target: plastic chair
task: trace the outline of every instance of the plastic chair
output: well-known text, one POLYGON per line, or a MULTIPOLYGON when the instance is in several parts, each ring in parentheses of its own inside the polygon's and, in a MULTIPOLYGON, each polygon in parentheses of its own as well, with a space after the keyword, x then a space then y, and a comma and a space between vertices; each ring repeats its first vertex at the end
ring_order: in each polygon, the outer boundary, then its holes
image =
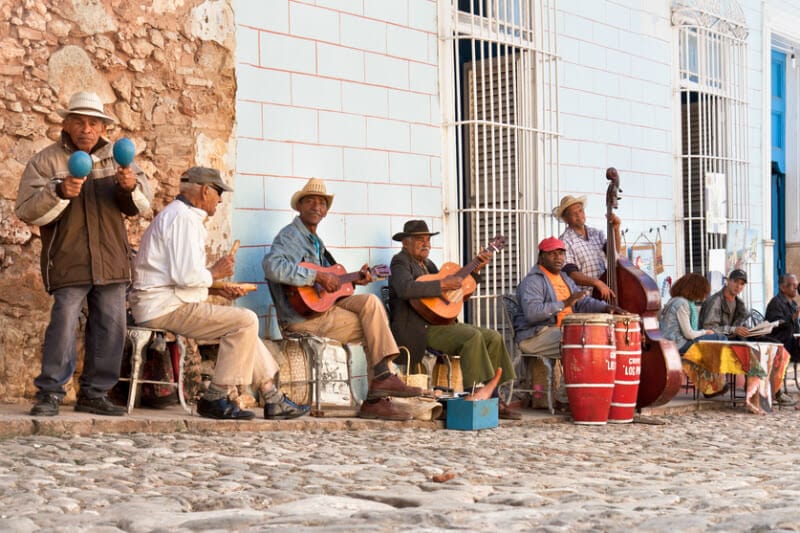
MULTIPOLYGON (((553 390, 554 386, 553 373, 554 362, 557 358, 523 352, 515 340, 515 332, 513 322, 513 317, 521 313, 516 295, 512 294, 498 295, 498 302, 502 309, 503 313, 504 324, 510 333, 511 337, 511 345, 514 355, 513 359, 516 361, 520 357, 525 363, 526 370, 529 359, 537 359, 541 360, 546 370, 547 392, 547 401, 548 409, 551 414, 555 413, 553 402, 553 390)), ((531 383, 531 388, 517 388, 518 391, 531 393, 535 392, 531 383)))
POLYGON ((174 335, 176 339, 175 343, 178 350, 178 358, 177 381, 167 381, 145 380, 141 378, 143 363, 146 358, 148 346, 159 335, 171 335, 168 331, 137 326, 127 326, 126 336, 131 341, 131 378, 120 378, 120 381, 130 381, 127 406, 127 413, 131 413, 135 405, 138 392, 143 383, 168 386, 176 388, 179 401, 182 407, 187 413, 191 413, 191 409, 186 403, 184 395, 184 370, 186 351, 185 344, 180 336, 174 335))

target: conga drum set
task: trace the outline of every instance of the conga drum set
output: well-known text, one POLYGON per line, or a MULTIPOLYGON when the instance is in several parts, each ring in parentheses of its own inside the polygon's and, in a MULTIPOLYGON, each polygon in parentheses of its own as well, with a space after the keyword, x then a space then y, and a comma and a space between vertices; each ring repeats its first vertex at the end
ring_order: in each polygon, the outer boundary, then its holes
POLYGON ((567 394, 574 423, 590 425, 633 422, 641 368, 641 335, 640 318, 636 315, 587 314, 577 313, 565 316, 562 323, 562 363, 567 394))

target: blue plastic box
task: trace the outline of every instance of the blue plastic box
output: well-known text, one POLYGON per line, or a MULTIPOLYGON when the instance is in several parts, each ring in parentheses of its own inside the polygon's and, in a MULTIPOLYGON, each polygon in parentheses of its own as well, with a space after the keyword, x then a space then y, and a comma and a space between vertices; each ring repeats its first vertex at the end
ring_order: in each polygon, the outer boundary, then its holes
POLYGON ((451 400, 447 402, 447 409, 446 428, 460 430, 477 430, 498 427, 498 398, 491 398, 487 400, 467 401, 459 398, 451 400))

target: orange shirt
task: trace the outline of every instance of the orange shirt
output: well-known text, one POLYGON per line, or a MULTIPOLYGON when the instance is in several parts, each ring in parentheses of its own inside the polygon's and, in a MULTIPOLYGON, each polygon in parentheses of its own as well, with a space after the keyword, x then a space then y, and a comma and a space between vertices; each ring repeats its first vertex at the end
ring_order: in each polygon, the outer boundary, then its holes
MULTIPOLYGON (((571 294, 570 288, 569 287, 560 274, 554 274, 550 272, 545 268, 541 268, 542 271, 548 279, 553 287, 557 300, 562 301, 566 300, 571 294)), ((573 311, 571 306, 569 306, 560 311, 557 316, 557 327, 561 325, 564 316, 572 313, 573 311)))

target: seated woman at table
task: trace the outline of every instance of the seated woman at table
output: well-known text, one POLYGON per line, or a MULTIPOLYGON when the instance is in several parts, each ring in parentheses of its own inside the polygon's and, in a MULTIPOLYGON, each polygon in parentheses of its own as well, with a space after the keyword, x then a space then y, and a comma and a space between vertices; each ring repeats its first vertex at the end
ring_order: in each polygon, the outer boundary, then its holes
MULTIPOLYGON (((698 311, 696 302, 702 302, 710 293, 710 284, 704 276, 694 273, 690 273, 683 276, 675 282, 670 291, 671 298, 659 313, 659 327, 664 338, 675 342, 681 355, 685 354, 694 343, 701 340, 727 340, 726 335, 715 333, 711 330, 698 329, 698 311)), ((726 393, 728 388, 724 375, 711 373, 685 360, 682 368, 707 399, 726 393)))
POLYGON ((694 273, 690 273, 679 278, 671 288, 670 293, 671 298, 659 313, 659 323, 661 332, 664 337, 675 342, 679 349, 680 354, 684 354, 694 343, 700 340, 728 340, 725 335, 715 333, 711 330, 698 329, 698 308, 696 302, 702 302, 710 293, 710 284, 704 276, 694 273))

